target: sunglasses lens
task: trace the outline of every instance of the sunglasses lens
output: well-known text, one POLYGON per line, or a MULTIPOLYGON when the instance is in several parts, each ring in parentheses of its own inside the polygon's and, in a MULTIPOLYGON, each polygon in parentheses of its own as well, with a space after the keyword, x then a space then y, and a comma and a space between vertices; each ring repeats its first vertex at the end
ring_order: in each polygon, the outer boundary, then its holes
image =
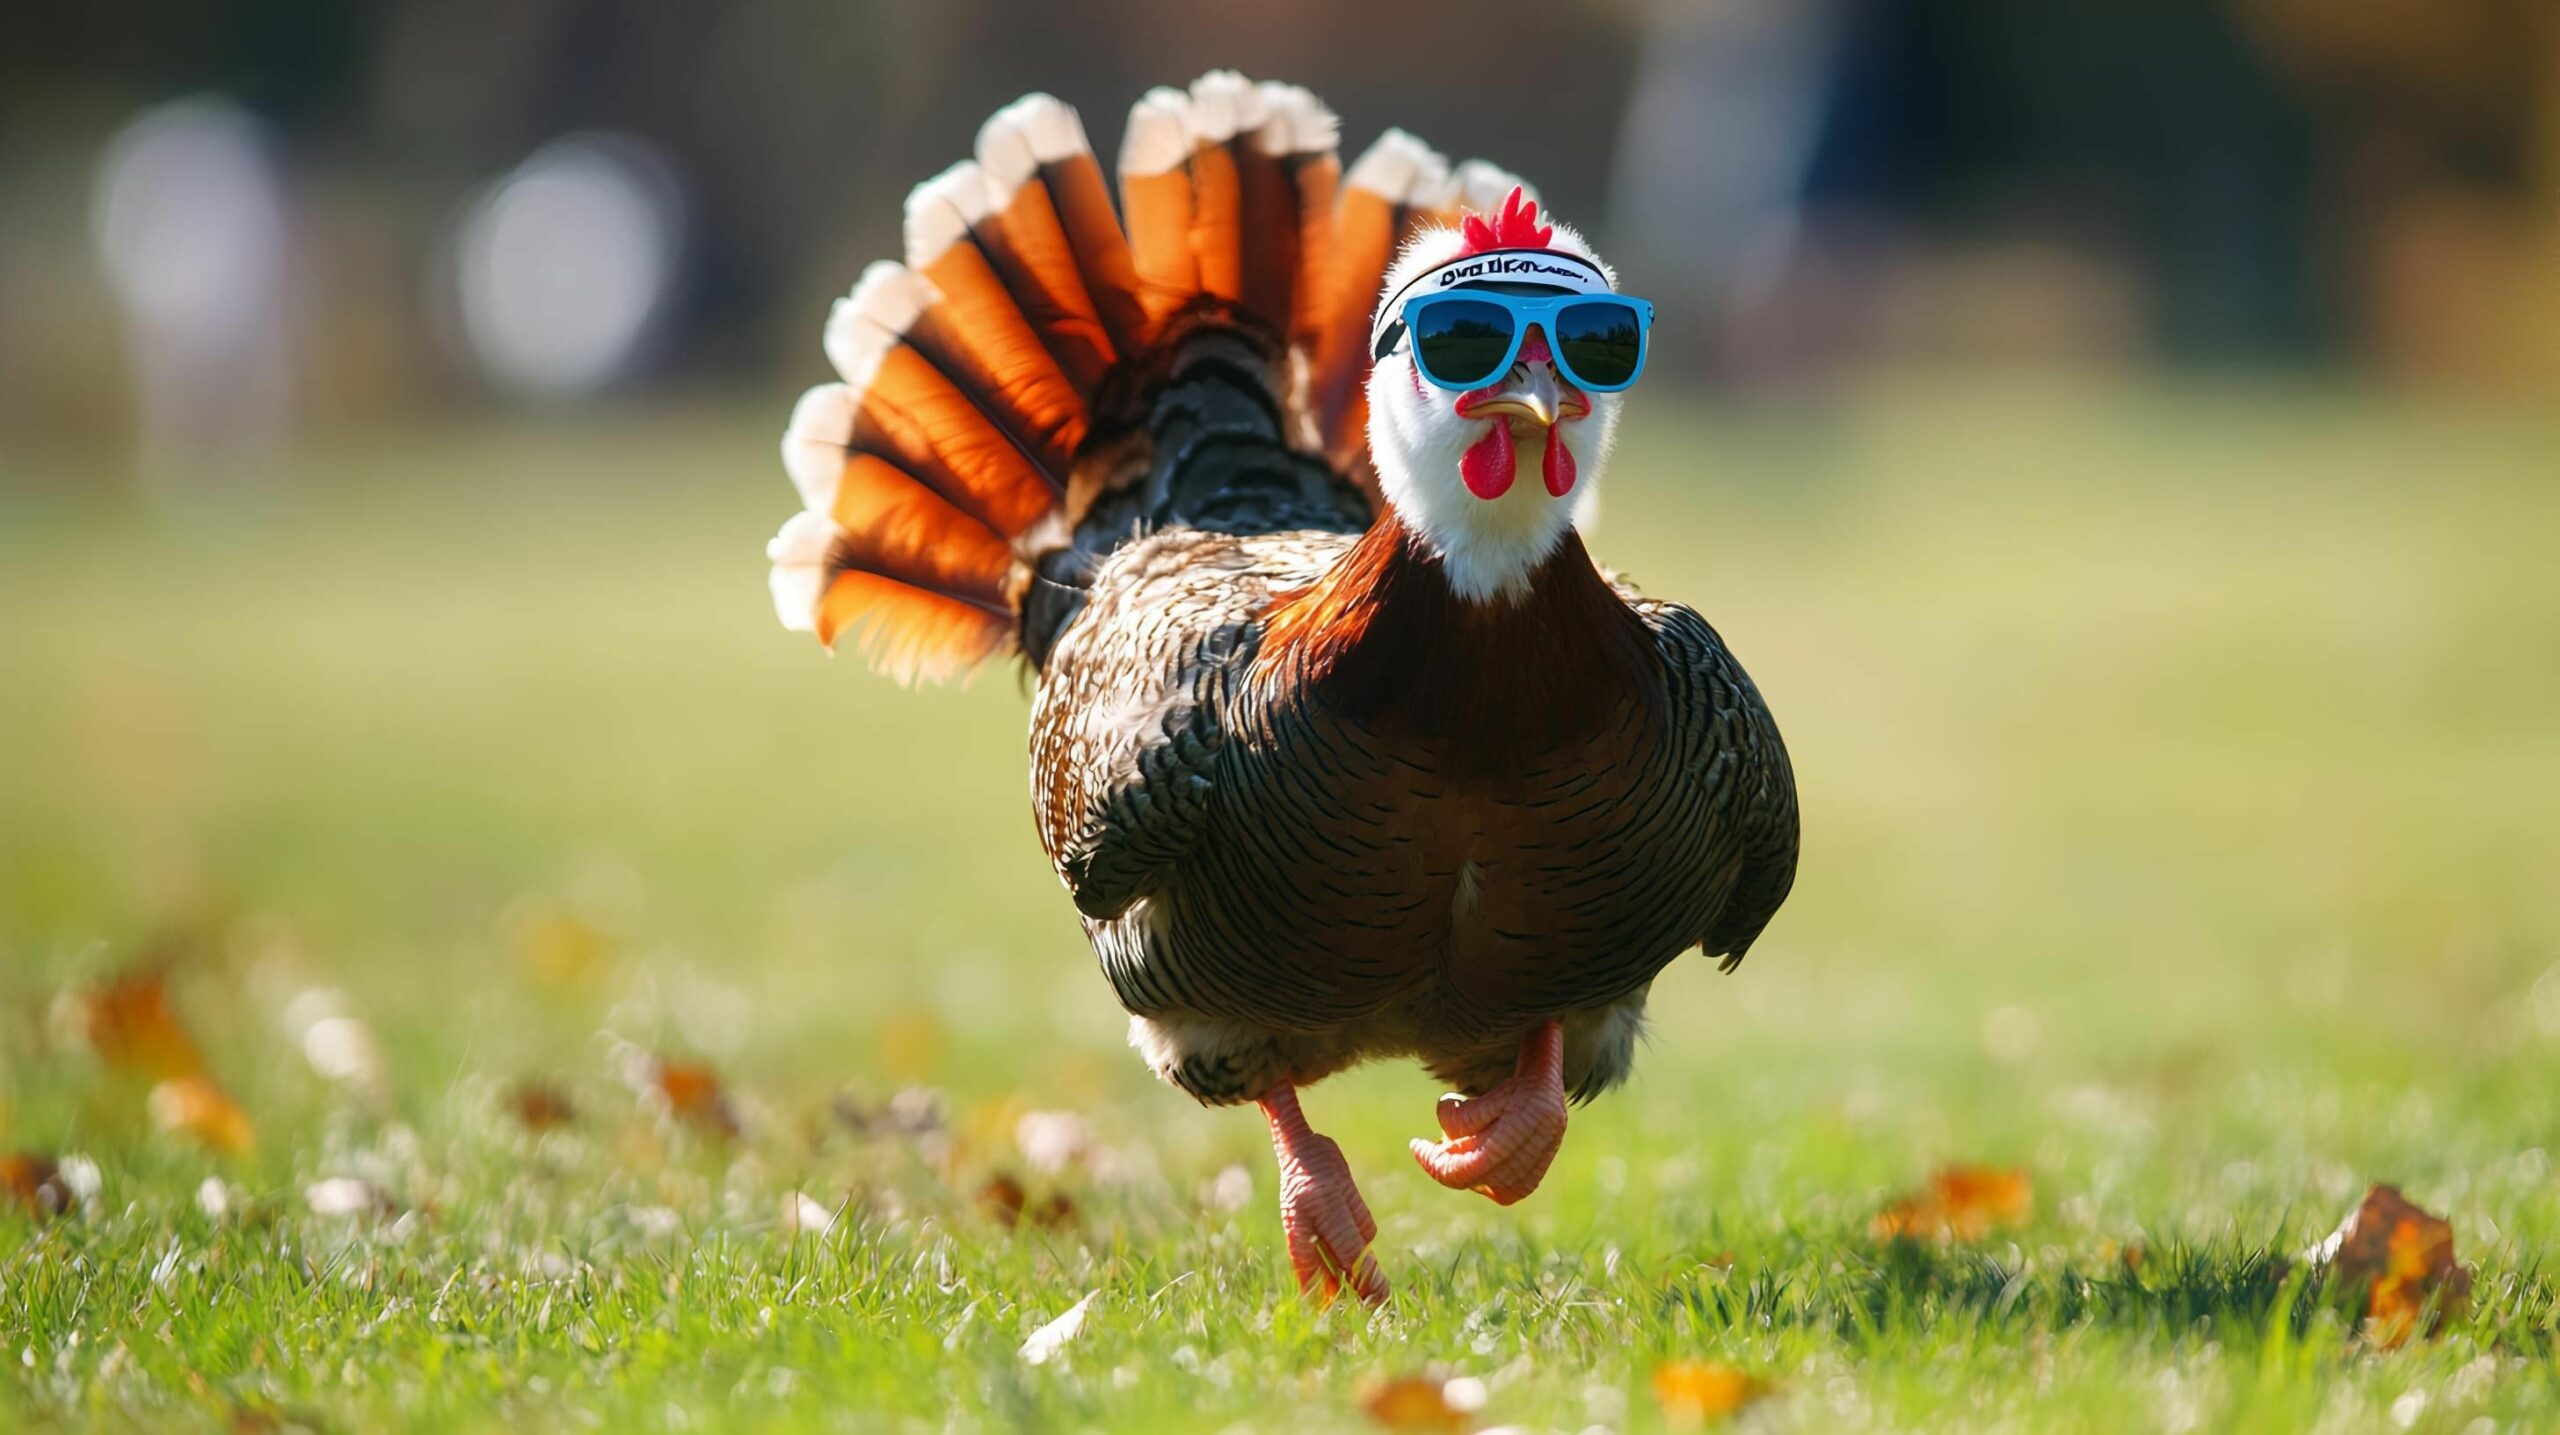
POLYGON ((1583 384, 1600 389, 1619 388, 1631 383, 1640 368, 1644 345, 1644 331, 1639 310, 1624 302, 1596 300, 1568 305, 1554 317, 1554 336, 1564 363, 1583 384))
POLYGON ((1514 318, 1508 309, 1488 301, 1452 299, 1423 306, 1410 320, 1415 355, 1425 376, 1444 388, 1473 388, 1489 382, 1498 376, 1514 335, 1514 318))

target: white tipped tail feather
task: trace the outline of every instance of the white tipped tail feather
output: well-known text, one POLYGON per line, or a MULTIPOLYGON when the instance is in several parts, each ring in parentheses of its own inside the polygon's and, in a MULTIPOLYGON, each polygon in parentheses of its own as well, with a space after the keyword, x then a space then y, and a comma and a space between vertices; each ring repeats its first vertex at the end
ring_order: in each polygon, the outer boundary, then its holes
POLYGON ((1187 161, 1193 145, 1189 123, 1190 99, 1184 91, 1161 86, 1147 92, 1132 106, 1117 162, 1121 176, 1154 176, 1171 170, 1187 161))
POLYGON ((988 178, 976 160, 961 160, 911 189, 903 210, 906 263, 913 269, 926 269, 988 217, 991 209, 988 178))

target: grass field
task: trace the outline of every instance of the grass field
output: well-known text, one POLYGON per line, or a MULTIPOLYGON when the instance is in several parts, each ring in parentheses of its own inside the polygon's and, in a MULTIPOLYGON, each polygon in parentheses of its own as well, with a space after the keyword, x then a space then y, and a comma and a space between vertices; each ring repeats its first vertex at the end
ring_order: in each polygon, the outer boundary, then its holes
POLYGON ((1629 1089, 1580 1114, 1545 1191, 1510 1211, 1432 1185, 1403 1154, 1437 1093, 1416 1070, 1379 1067, 1316 1089, 1309 1116, 1341 1141, 1378 1213, 1393 1309, 1309 1311, 1288 1286, 1259 1119, 1198 1109, 1144 1073, 1029 829, 1018 682, 908 694, 775 629, 759 546, 787 509, 770 405, 316 443, 275 496, 157 520, 106 497, 107 472, 38 464, 0 499, 0 1147, 85 1158, 96 1192, 60 1220, 0 1212, 0 1425, 381 1428, 1357 1428, 1363 1382, 1429 1371, 1481 1380, 1484 1424, 1655 1429, 1651 1373, 1667 1360, 1726 1361, 1769 1383, 1748 1428, 2551 1428, 2560 1415, 2560 735, 2560 422, 2513 411, 2405 408, 2334 392, 1881 391, 1829 412, 1719 413, 1648 394, 1613 472, 1595 547, 1612 564, 1707 611, 1761 680, 1797 758, 1807 839, 1797 895, 1738 974, 1683 961, 1656 988, 1657 1034, 1629 1089), (2381 1352, 2284 1267, 2382 1179, 2450 1219, 2477 1277, 2471 1311, 2435 1339, 2381 1352), (253 1151, 224 1155, 153 1128, 139 1079, 58 1038, 57 995, 142 961, 168 961, 174 1002, 256 1133, 253 1151), (1879 1243, 1870 1218, 1949 1161, 2025 1168, 2035 1213, 1972 1244, 1879 1243), (709 1063, 726 1080, 740 1135, 664 1118, 624 1085, 634 1051, 709 1063), (1090 1147, 1052 1174, 1017 1148, 1028 1110, 1080 1115, 1090 1147), (307 1061, 315 988, 370 1033, 378 1060, 307 1061), (1096 1291, 1080 1334, 1044 1365, 1020 1357, 1025 1336, 1096 1291), (1011 1229, 982 1189, 1003 1173, 1064 1206, 1011 1229), (536 1134, 511 1109, 529 1080, 568 1098, 574 1119, 536 1134), (315 1212, 311 1186, 364 1181, 362 1214, 315 1212))

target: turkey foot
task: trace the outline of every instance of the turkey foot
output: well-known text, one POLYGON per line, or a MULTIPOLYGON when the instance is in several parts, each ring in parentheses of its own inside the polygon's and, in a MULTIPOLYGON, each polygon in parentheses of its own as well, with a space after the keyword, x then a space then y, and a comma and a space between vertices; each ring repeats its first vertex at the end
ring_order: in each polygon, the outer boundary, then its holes
POLYGON ((1312 1131, 1301 1111, 1294 1086, 1283 1083, 1259 1102, 1270 1126, 1279 1168, 1281 1216, 1292 1266, 1302 1292, 1329 1300, 1339 1295, 1346 1283, 1361 1300, 1375 1306, 1386 1301, 1389 1287, 1375 1258, 1367 1249, 1378 1229, 1335 1141, 1312 1131))
POLYGON ((1525 1037, 1514 1076, 1477 1098, 1442 1097, 1436 1113, 1447 1140, 1436 1144, 1417 1137, 1412 1143, 1413 1154, 1429 1176, 1452 1189, 1474 1189, 1504 1206, 1518 1202, 1536 1189, 1561 1146, 1567 1124, 1567 1104, 1562 1082, 1563 1035, 1559 1024, 1549 1020, 1525 1037))

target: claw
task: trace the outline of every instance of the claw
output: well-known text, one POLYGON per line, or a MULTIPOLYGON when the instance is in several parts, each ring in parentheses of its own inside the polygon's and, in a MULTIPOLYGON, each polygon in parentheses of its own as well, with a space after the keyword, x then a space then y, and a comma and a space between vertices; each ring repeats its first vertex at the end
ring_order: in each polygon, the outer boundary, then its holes
POLYGON ((1560 1026, 1550 1020, 1525 1037, 1514 1076, 1477 1098, 1443 1096, 1436 1113, 1446 1139, 1438 1144, 1417 1137, 1410 1146, 1425 1173, 1452 1189, 1472 1189, 1503 1205, 1514 1204, 1536 1190, 1561 1146, 1567 1123, 1567 1106, 1562 1083, 1563 1037, 1560 1026))
POLYGON ((1377 1224, 1353 1181, 1337 1142, 1312 1131, 1299 1107, 1294 1088, 1282 1084, 1260 1103, 1270 1124, 1279 1165, 1281 1215, 1293 1271, 1303 1293, 1330 1301, 1347 1287, 1364 1302, 1376 1306, 1388 1298, 1389 1286, 1369 1246, 1377 1235, 1377 1224))

